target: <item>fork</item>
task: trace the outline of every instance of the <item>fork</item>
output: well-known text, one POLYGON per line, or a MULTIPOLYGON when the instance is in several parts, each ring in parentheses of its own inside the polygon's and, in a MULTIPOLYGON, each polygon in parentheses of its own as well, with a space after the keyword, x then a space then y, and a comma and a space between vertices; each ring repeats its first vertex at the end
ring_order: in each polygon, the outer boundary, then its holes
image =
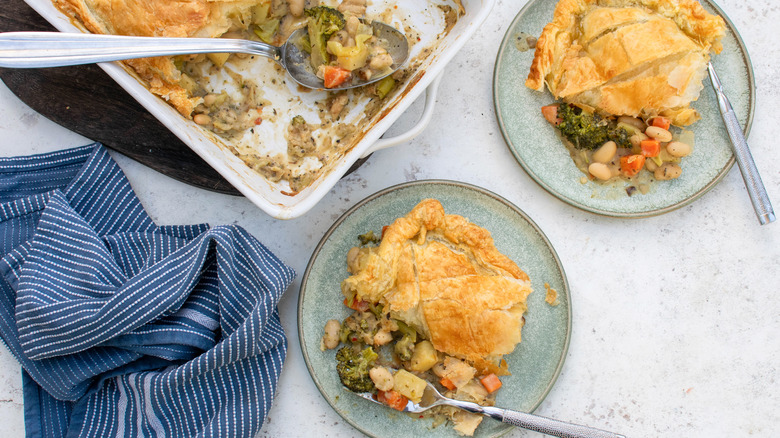
MULTIPOLYGON (((414 402, 410 400, 401 412, 414 413, 421 413, 436 406, 452 406, 473 413, 480 414, 511 425, 562 438, 625 438, 625 436, 611 432, 526 413, 497 407, 485 406, 470 402, 451 399, 442 395, 430 382, 426 382, 427 386, 419 403, 414 402)), ((363 398, 386 407, 387 406, 376 399, 374 394, 369 392, 354 393, 363 398)))
POLYGON ((744 134, 734 111, 723 90, 722 84, 711 62, 707 65, 711 83, 718 100, 719 109, 732 145, 737 164, 741 172, 749 196, 761 226, 775 221, 775 215, 769 198, 754 161, 744 134))

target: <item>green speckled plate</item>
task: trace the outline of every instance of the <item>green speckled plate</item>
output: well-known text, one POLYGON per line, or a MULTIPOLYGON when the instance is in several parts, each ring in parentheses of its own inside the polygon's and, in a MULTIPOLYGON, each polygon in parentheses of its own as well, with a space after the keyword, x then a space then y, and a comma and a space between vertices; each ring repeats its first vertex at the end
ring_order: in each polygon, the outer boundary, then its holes
MULTIPOLYGON (((512 376, 502 377, 503 386, 497 397, 498 406, 529 412, 536 409, 551 389, 562 367, 569 343, 571 327, 571 305, 567 280, 557 255, 542 231, 525 213, 501 197, 478 187, 450 181, 417 181, 388 188, 363 200, 344 214, 323 237, 314 252, 303 277, 299 299, 298 317, 299 339, 306 364, 315 383, 326 400, 346 421, 367 435, 375 437, 399 436, 400 429, 405 437, 458 437, 449 425, 432 428, 431 419, 419 420, 361 399, 342 387, 335 369, 335 350, 321 351, 319 345, 327 319, 345 319, 349 313, 342 303, 340 283, 347 276, 346 255, 349 249, 357 244, 357 236, 371 230, 379 232, 383 226, 406 214, 423 198, 439 199, 447 213, 461 215, 490 231, 499 250, 508 256, 530 275, 534 291, 529 297, 522 342, 507 359, 512 376), (545 282, 558 291, 560 304, 554 307, 545 302, 545 282)), ((476 437, 496 437, 506 432, 512 427, 486 418, 477 430, 476 437)))
MULTIPOLYGON (((499 126, 511 151, 524 170, 547 191, 570 205, 598 214, 617 217, 645 217, 661 214, 683 206, 697 199, 718 183, 732 167, 734 160, 729 140, 718 109, 717 100, 707 78, 699 100, 693 104, 703 118, 689 127, 695 134, 695 151, 680 163, 684 171, 678 180, 654 182, 648 194, 625 195, 625 183, 603 184, 593 181, 582 183, 583 173, 577 169, 564 146, 541 114, 540 108, 555 101, 549 91, 537 92, 529 89, 524 85, 534 54, 533 50, 522 52, 516 48, 515 41, 520 32, 537 36, 552 18, 556 2, 548 0, 531 0, 522 9, 509 27, 498 52, 494 75, 494 100, 499 126)), ((727 31, 723 41, 724 50, 712 60, 746 135, 749 133, 754 113, 755 86, 751 63, 746 49, 737 31, 721 9, 709 0, 700 0, 704 8, 723 17, 727 24, 727 31)))

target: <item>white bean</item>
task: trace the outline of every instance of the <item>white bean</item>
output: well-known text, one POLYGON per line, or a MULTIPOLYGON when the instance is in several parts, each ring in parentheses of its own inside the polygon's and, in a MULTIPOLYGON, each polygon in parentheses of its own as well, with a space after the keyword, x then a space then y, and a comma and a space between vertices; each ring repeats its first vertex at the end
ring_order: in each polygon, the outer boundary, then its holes
POLYGON ((386 54, 380 54, 370 59, 369 68, 375 71, 380 71, 389 68, 393 64, 393 60, 390 55, 385 53, 386 54))
POLYGON ((637 149, 641 147, 641 141, 648 139, 649 137, 643 133, 637 133, 629 138, 630 141, 633 147, 637 149))
POLYGON ((661 142, 668 142, 672 140, 672 134, 667 130, 659 127, 653 126, 649 126, 645 131, 646 135, 661 142))
POLYGON ((369 376, 377 388, 382 391, 388 391, 393 389, 394 384, 394 380, 393 376, 387 368, 383 367, 373 367, 369 372, 369 376))
POLYGON ((360 19, 354 16, 350 16, 346 19, 345 29, 346 29, 348 34, 353 37, 356 36, 358 27, 360 23, 360 19))
POLYGON ((353 247, 348 251, 347 256, 347 265, 349 273, 354 274, 358 272, 360 267, 360 257, 361 251, 360 247, 353 247))
POLYGON ((324 329, 324 334, 322 340, 322 344, 325 349, 332 349, 338 346, 340 341, 339 337, 339 333, 341 329, 341 324, 338 320, 332 319, 326 322, 324 329))
POLYGON ((675 157, 684 157, 688 155, 692 152, 690 145, 685 143, 676 141, 671 141, 673 142, 668 143, 666 147, 667 151, 671 155, 675 157))
POLYGON ((612 174, 608 166, 602 163, 594 162, 589 165, 588 169, 589 173, 598 179, 603 180, 607 180, 611 178, 612 174))
POLYGON ((373 342, 374 346, 379 346, 388 344, 393 339, 392 335, 390 331, 384 330, 380 330, 374 335, 373 342))
POLYGON ((201 125, 207 125, 212 122, 211 121, 211 117, 207 115, 203 114, 195 114, 197 115, 193 116, 193 120, 196 124, 201 125))
POLYGON ((607 141, 598 149, 593 153, 592 157, 593 161, 600 163, 607 163, 611 161, 614 157, 616 153, 617 149, 617 144, 613 141, 607 141))
POLYGON ((627 116, 621 116, 617 119, 618 123, 624 123, 636 127, 638 130, 644 132, 647 127, 644 121, 638 118, 627 116))
POLYGON ((207 95, 203 97, 203 101, 204 105, 209 106, 213 105, 216 101, 218 96, 215 94, 207 94, 207 95))
POLYGON ((681 174, 682 170, 678 165, 670 163, 666 163, 659 167, 654 171, 654 177, 658 180, 667 180, 674 179, 678 178, 681 174))
POLYGON ((294 16, 299 17, 303 15, 305 4, 305 0, 288 0, 288 4, 290 13, 294 16))

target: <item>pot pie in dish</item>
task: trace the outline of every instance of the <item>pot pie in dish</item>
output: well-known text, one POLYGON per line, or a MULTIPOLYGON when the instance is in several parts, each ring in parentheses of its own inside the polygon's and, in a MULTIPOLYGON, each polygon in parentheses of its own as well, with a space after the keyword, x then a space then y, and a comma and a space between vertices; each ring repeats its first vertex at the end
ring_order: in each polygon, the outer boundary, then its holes
POLYGON ((534 90, 543 91, 545 87, 562 103, 542 108, 544 117, 559 129, 579 168, 596 180, 632 179, 644 169, 648 171, 639 185, 645 191, 650 180, 675 179, 681 174, 680 159, 692 152, 693 141, 691 132, 672 133, 671 126, 686 127, 701 117, 690 105, 700 94, 711 53, 719 53, 726 26, 722 18, 709 13, 695 0, 559 0, 552 21, 545 26, 537 42, 533 61, 525 85, 534 90))
MULTIPOLYGON (((497 250, 489 231, 458 215, 446 214, 440 202, 433 199, 424 199, 408 213, 383 229, 381 240, 371 234, 360 237, 363 242, 377 244, 352 248, 346 258, 350 276, 341 283, 345 304, 355 311, 342 323, 336 320, 327 321, 322 349, 334 349, 343 344, 336 355, 338 375, 345 387, 358 392, 376 392, 378 400, 401 411, 408 400, 418 401, 427 380, 437 385, 448 395, 490 406, 501 383, 499 376, 510 374, 503 356, 513 351, 521 339, 527 297, 532 291, 529 277, 515 263, 497 250)), ((481 420, 481 416, 450 408, 433 411, 434 424, 450 420, 458 432, 471 436, 481 420)))
MULTIPOLYGON (((329 53, 361 75, 382 69, 381 61, 387 59, 380 44, 373 44, 365 26, 351 26, 361 19, 382 21, 402 30, 410 43, 410 58, 402 69, 379 82, 358 89, 335 92, 303 90, 289 81, 284 70, 271 60, 251 55, 221 54, 146 58, 124 61, 127 70, 152 93, 168 103, 186 119, 188 126, 200 131, 219 148, 238 157, 246 166, 269 182, 273 205, 289 203, 286 197, 295 197, 342 163, 342 159, 391 111, 420 80, 441 42, 465 13, 461 0, 445 0, 428 3, 354 0, 183 0, 174 2, 159 0, 52 0, 55 6, 81 28, 95 33, 171 37, 236 38, 260 40, 280 46, 293 31, 308 26, 315 10, 324 7, 334 10, 343 21, 343 28, 330 36, 345 35, 332 45, 337 53, 329 53), (431 12, 422 17, 419 10, 428 8, 431 12)), ((207 150, 208 155, 223 153, 207 150)))

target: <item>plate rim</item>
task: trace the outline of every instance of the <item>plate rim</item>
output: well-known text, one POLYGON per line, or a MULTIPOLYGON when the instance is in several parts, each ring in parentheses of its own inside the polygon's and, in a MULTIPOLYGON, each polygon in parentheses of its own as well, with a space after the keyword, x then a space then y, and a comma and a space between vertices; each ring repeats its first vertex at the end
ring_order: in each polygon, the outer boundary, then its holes
MULTIPOLYGON (((316 377, 303 336, 302 311, 305 295, 305 291, 311 270, 322 248, 340 225, 356 211, 367 204, 379 198, 395 191, 421 185, 445 185, 469 190, 490 198, 503 204, 529 224, 550 252, 555 265, 560 274, 567 298, 566 303, 566 332, 562 350, 552 376, 538 400, 528 412, 533 413, 548 396, 560 376, 567 356, 572 336, 572 301, 571 290, 567 276, 558 254, 548 237, 533 219, 519 207, 505 198, 485 188, 464 182, 444 179, 425 179, 405 182, 393 185, 367 196, 345 211, 327 230, 314 249, 301 279, 296 314, 299 346, 309 375, 322 397, 335 412, 350 425, 365 435, 376 438, 383 438, 365 430, 350 418, 342 413, 333 403, 316 377)), ((514 428, 509 426, 492 437, 502 436, 514 428)))
MULTIPOLYGON (((688 205, 699 199, 713 188, 729 173, 735 162, 735 157, 731 146, 732 155, 716 176, 687 198, 667 206, 640 212, 627 212, 613 211, 595 207, 577 201, 559 193, 534 173, 521 157, 510 145, 514 143, 509 137, 498 96, 499 92, 498 80, 499 72, 504 55, 510 43, 512 31, 530 8, 538 2, 547 0, 530 0, 521 8, 508 27, 498 50, 493 73, 493 103, 499 129, 510 152, 526 173, 540 186, 547 192, 570 206, 595 214, 608 217, 636 219, 652 217, 664 214, 688 205)), ((756 88, 754 72, 751 59, 741 35, 732 21, 718 5, 711 0, 697 0, 701 3, 705 3, 713 9, 723 18, 726 25, 734 36, 747 71, 748 86, 749 90, 748 113, 743 129, 746 140, 749 136, 754 118, 756 103, 756 88)))

